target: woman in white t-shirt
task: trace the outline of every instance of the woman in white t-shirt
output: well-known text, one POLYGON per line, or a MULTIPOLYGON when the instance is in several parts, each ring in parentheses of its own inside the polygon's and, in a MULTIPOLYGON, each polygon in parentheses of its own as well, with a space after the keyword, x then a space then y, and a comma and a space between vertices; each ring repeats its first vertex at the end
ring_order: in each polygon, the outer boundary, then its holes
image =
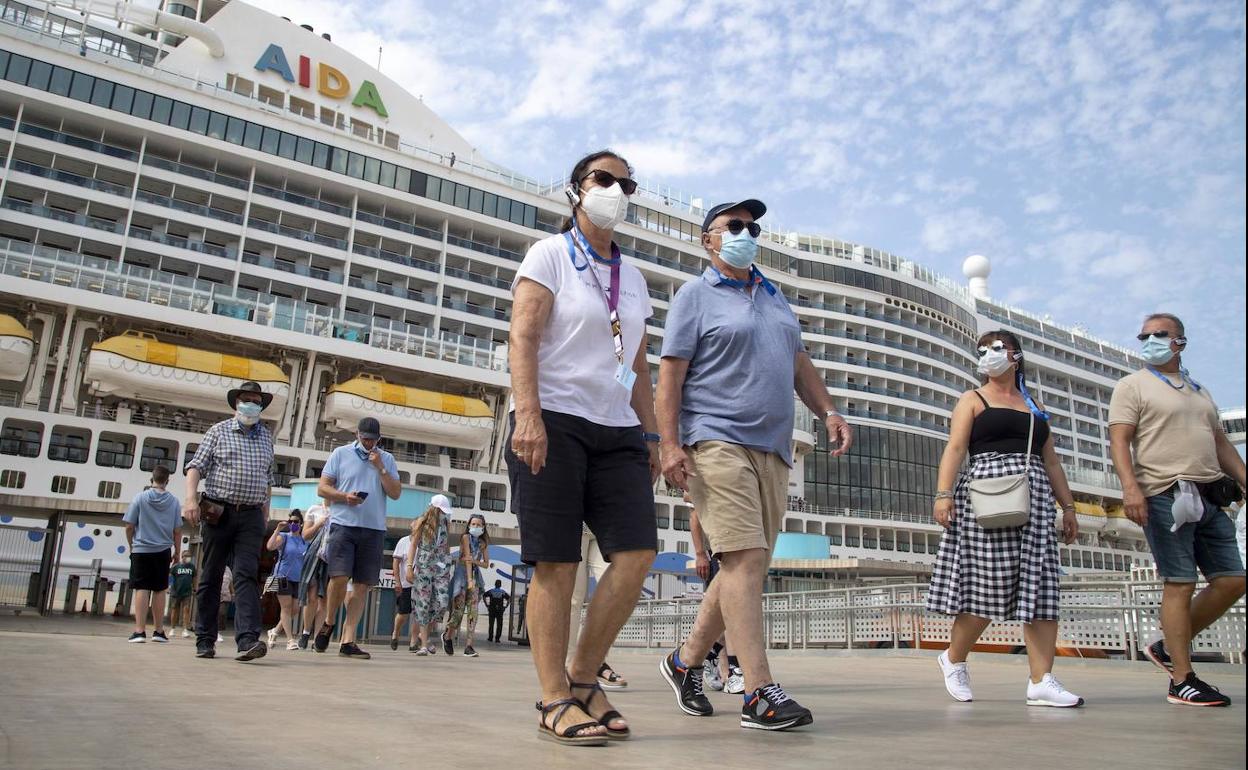
POLYGON ((327 564, 320 555, 325 549, 325 541, 329 535, 330 513, 323 500, 319 500, 304 513, 304 523, 301 533, 305 541, 309 544, 303 564, 303 576, 300 586, 298 600, 303 609, 302 630, 298 643, 299 649, 307 649, 310 638, 310 629, 319 628, 325 614, 325 591, 327 583, 327 564))
POLYGON ((660 468, 645 325, 652 312, 645 281, 638 268, 624 261, 613 240, 615 228, 624 222, 636 183, 625 160, 610 150, 587 155, 574 166, 565 192, 573 210, 563 232, 536 243, 526 255, 515 279, 509 358, 513 392, 511 441, 506 455, 514 509, 521 529, 521 560, 536 567, 526 602, 527 629, 542 692, 540 736, 564 743, 602 744, 609 738, 627 738, 630 730, 598 685, 597 673, 621 626, 636 602, 658 546, 653 511, 653 485, 660 468), (609 566, 593 598, 577 650, 565 671, 570 600, 577 570, 583 524, 592 531, 609 566))

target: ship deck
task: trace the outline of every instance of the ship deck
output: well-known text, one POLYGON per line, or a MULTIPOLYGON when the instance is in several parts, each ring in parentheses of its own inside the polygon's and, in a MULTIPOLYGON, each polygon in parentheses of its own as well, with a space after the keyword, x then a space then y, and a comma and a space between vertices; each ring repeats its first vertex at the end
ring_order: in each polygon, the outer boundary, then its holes
POLYGON ((633 683, 613 701, 633 722, 634 740, 596 749, 557 746, 536 737, 535 680, 526 648, 480 644, 481 658, 422 658, 376 646, 368 663, 278 648, 258 664, 242 665, 225 656, 209 661, 194 660, 192 641, 176 638, 167 646, 126 644, 127 625, 113 621, 3 616, 0 620, 0 681, 5 682, 0 703, 0 768, 259 767, 272 768, 420 766, 429 763, 491 768, 758 767, 780 763, 785 767, 1117 767, 1243 767, 1244 667, 1203 665, 1200 672, 1236 701, 1230 709, 1199 709, 1166 704, 1163 676, 1147 664, 1059 659, 1057 674, 1089 703, 1080 710, 1027 708, 1021 698, 1026 669, 1022 656, 980 656, 971 662, 977 702, 956 705, 944 693, 932 653, 877 651, 772 653, 773 672, 815 715, 815 724, 792 734, 760 734, 737 727, 737 698, 712 692, 718 714, 705 720, 680 715, 656 669, 660 651, 619 650, 610 660, 633 683))

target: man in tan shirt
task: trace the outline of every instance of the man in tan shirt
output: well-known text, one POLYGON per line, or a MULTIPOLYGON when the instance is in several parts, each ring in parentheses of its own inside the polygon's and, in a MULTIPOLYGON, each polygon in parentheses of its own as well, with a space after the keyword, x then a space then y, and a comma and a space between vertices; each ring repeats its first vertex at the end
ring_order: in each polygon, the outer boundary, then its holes
POLYGON ((1147 657, 1172 676, 1168 697, 1170 703, 1203 706, 1230 706, 1230 699, 1197 678, 1192 669, 1189 646, 1192 638, 1222 616, 1245 592, 1245 571, 1237 546, 1234 525, 1221 508, 1243 493, 1246 466, 1222 430, 1217 408, 1208 392, 1189 376, 1180 359, 1187 343, 1182 322, 1174 315, 1159 313, 1148 316, 1138 337, 1146 367, 1118 381, 1110 403, 1109 426, 1113 464, 1122 484, 1125 514, 1143 528, 1164 584, 1161 617, 1164 638, 1146 647, 1147 657), (1193 598, 1198 569, 1210 584, 1193 598))

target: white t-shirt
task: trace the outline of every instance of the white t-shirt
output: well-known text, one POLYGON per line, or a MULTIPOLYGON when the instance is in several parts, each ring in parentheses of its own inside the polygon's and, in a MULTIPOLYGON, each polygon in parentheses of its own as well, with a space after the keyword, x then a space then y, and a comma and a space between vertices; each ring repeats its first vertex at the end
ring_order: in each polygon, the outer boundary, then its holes
MULTIPOLYGON (((579 271, 572 264, 565 235, 559 234, 539 241, 527 252, 512 286, 513 295, 521 279, 527 278, 549 289, 556 297, 538 349, 538 388, 542 409, 577 416, 603 426, 622 427, 637 425, 639 420, 630 403, 632 392, 615 381, 617 363, 605 295, 610 285, 610 266, 598 264, 578 250, 576 256, 577 266, 585 266, 587 258, 593 266, 579 271), (595 269, 602 292, 587 271, 595 269)), ((622 325, 624 362, 630 369, 645 335, 645 322, 653 312, 644 277, 636 267, 624 260, 621 264, 618 312, 622 325)))
POLYGON ((400 567, 399 574, 394 577, 399 581, 401 588, 411 588, 412 584, 406 580, 406 569, 408 564, 411 536, 404 536, 396 543, 393 553, 393 557, 400 560, 400 567))

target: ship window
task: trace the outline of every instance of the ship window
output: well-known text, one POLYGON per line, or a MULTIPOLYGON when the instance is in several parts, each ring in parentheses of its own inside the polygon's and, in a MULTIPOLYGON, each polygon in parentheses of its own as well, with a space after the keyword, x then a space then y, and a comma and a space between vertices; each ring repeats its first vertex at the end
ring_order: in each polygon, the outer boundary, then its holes
POLYGON ((102 433, 97 449, 96 462, 97 466, 128 469, 133 466, 134 456, 134 437, 122 434, 102 433))
POLYGON ((455 194, 454 205, 459 208, 468 208, 470 188, 465 185, 457 184, 455 194))
POLYGON ((276 129, 266 126, 263 130, 263 135, 260 147, 260 151, 270 154, 276 154, 278 146, 280 140, 281 132, 276 129))
POLYGON ((76 72, 73 76, 70 91, 70 97, 76 100, 83 101, 89 101, 94 84, 95 78, 84 73, 76 72))
POLYGON ((145 91, 135 90, 133 101, 130 111, 130 115, 142 119, 154 119, 151 115, 154 99, 153 94, 145 91))
POLYGON ((263 133, 263 127, 258 124, 250 122, 246 122, 242 144, 246 147, 253 150, 259 150, 261 146, 261 141, 263 133))
POLYGON ((312 162, 314 143, 312 140, 305 137, 298 137, 295 152, 295 160, 300 163, 309 164, 312 162))
POLYGON ((76 477, 57 475, 52 477, 50 490, 54 493, 61 494, 74 494, 76 486, 76 477))
POLYGON ((378 180, 379 184, 386 187, 391 188, 395 186, 396 167, 392 163, 384 162, 380 166, 380 172, 378 180))
POLYGON ((112 481, 101 481, 98 486, 97 493, 98 497, 106 499, 117 499, 121 497, 122 486, 120 482, 112 481))
POLYGON ((132 87, 118 84, 114 89, 111 107, 113 110, 127 113, 131 112, 135 91, 132 87))
POLYGON ((6 470, 0 471, 0 487, 20 489, 24 487, 26 479, 26 471, 6 470))
POLYGON ((511 200, 503 197, 498 197, 497 202, 495 216, 500 219, 507 220, 510 218, 510 210, 511 200))
POLYGON ((426 194, 427 181, 428 177, 422 172, 412 170, 408 191, 415 195, 422 196, 426 194))
POLYGON ((34 458, 39 456, 41 447, 42 431, 42 424, 10 419, 4 421, 2 432, 0 432, 0 454, 34 458))
POLYGON ((432 176, 427 176, 425 192, 425 197, 435 200, 439 198, 441 181, 438 177, 432 176))
POLYGON ((294 159, 297 142, 297 136, 286 132, 281 132, 277 154, 281 157, 287 159, 294 159))
MULTIPOLYGON (((199 445, 195 443, 187 443, 183 457, 183 467, 192 460, 197 450, 199 445)), ((171 469, 177 471, 182 469, 171 469)))
POLYGON ((483 191, 474 188, 470 190, 468 208, 472 211, 478 213, 482 213, 483 195, 483 191))
POLYGON ((365 159, 363 178, 366 182, 378 183, 380 171, 380 160, 370 157, 365 159))
POLYGON ((273 482, 274 486, 286 488, 290 487, 292 479, 298 478, 299 464, 299 459, 293 457, 278 456, 274 457, 273 482))
POLYGON ((170 124, 174 111, 175 102, 167 97, 161 96, 155 96, 152 103, 151 114, 151 120, 165 124, 170 124))
POLYGON ((93 105, 105 108, 109 108, 112 101, 114 85, 111 81, 100 79, 96 81, 90 100, 93 105))
POLYGON ((318 168, 327 168, 330 150, 329 146, 316 141, 311 164, 318 168))
POLYGON ((339 148, 331 148, 330 165, 330 169, 337 173, 346 174, 348 158, 348 152, 339 148))
POLYGON ((189 124, 191 116, 191 106, 183 102, 173 101, 168 125, 174 128, 185 130, 189 124))
POLYGON ((393 187, 401 191, 408 191, 411 181, 411 176, 412 172, 407 168, 400 166, 396 166, 396 176, 393 187))
POLYGON ((681 506, 677 506, 674 511, 674 517, 673 528, 678 531, 690 531, 690 522, 689 509, 681 506))
POLYGON ((75 463, 86 463, 91 436, 90 431, 79 428, 58 425, 53 427, 49 442, 48 459, 75 463))
POLYGON ((667 514, 666 508, 661 508, 656 505, 656 514, 655 516, 656 528, 661 529, 666 529, 670 528, 670 519, 667 514))
POLYGON ((351 151, 348 156, 347 171, 347 175, 357 178, 362 178, 364 170, 364 157, 351 151))
POLYGON ((483 196, 483 203, 482 212, 492 217, 497 207, 497 197, 494 193, 485 192, 483 196))
POLYGON ((6 77, 10 81, 24 84, 27 80, 31 65, 31 59, 18 55, 10 55, 8 63, 6 77))
POLYGON ((530 205, 525 205, 525 215, 523 225, 531 229, 535 229, 537 220, 537 207, 530 205))
POLYGON ((140 470, 150 472, 158 465, 163 465, 172 471, 176 471, 175 465, 178 454, 178 446, 176 442, 149 438, 144 441, 140 462, 140 470))
POLYGON ((449 205, 453 205, 455 196, 456 183, 447 180, 443 180, 440 189, 440 193, 437 199, 441 202, 449 205))
POLYGON ((511 206, 510 221, 515 224, 523 224, 525 217, 525 206, 519 202, 513 201, 511 206))
POLYGON ((207 133, 210 137, 217 139, 224 139, 226 135, 226 128, 228 120, 227 116, 221 113, 211 112, 209 119, 207 133))
POLYGON ((247 126, 247 122, 235 117, 229 117, 227 121, 224 136, 225 140, 234 144, 242 144, 247 126))
POLYGON ((62 67, 55 67, 51 79, 50 85, 48 90, 52 93, 63 96, 69 95, 73 75, 72 71, 62 67))
POLYGON ((41 61, 32 61, 28 78, 26 84, 32 88, 43 91, 47 91, 49 86, 51 75, 53 69, 51 65, 41 61))

